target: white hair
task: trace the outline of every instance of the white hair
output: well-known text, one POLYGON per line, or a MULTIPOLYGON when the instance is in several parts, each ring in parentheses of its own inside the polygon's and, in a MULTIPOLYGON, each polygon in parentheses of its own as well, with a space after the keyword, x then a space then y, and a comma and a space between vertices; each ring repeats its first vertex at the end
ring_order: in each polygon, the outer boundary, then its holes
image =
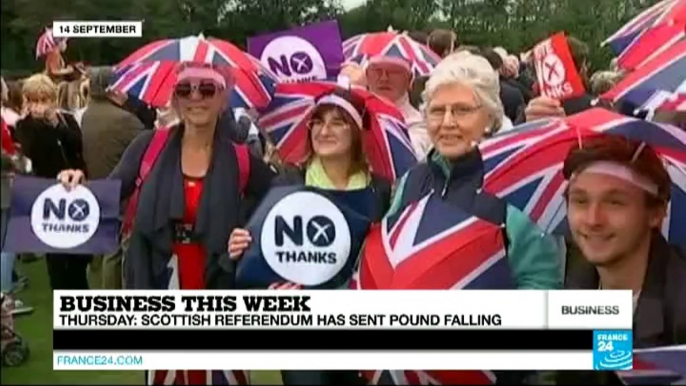
POLYGON ((467 51, 461 51, 450 55, 443 59, 433 71, 425 86, 422 96, 423 100, 422 110, 426 115, 426 110, 436 90, 443 86, 457 83, 473 88, 477 99, 487 110, 492 119, 490 129, 497 130, 502 126, 504 110, 500 97, 500 88, 499 75, 485 58, 472 54, 467 51))

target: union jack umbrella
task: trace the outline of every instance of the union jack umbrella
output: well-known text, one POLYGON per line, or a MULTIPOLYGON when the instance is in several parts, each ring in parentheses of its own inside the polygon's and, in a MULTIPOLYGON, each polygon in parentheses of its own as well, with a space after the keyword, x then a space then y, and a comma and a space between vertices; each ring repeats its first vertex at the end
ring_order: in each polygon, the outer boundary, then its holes
POLYGON ((413 40, 405 34, 400 34, 393 31, 357 35, 343 42, 343 52, 346 60, 362 65, 366 64, 369 59, 376 57, 388 57, 402 59, 410 63, 411 69, 415 76, 426 76, 436 67, 441 60, 430 48, 413 40))
POLYGON ((686 213, 686 133, 674 126, 658 124, 624 116, 599 108, 595 108, 561 120, 542 120, 491 138, 480 145, 486 169, 484 189, 504 199, 524 212, 546 232, 566 233, 566 208, 563 194, 567 183, 562 173, 563 162, 571 147, 588 139, 608 134, 621 136, 650 145, 661 157, 672 180, 671 201, 662 229, 664 235, 673 244, 684 244, 683 236, 686 232, 686 221, 680 213, 686 213))
POLYGON ((363 375, 369 380, 371 385, 472 385, 488 385, 495 384, 496 378, 492 372, 488 371, 455 371, 401 370, 378 370, 376 371, 362 371, 363 375))
POLYGON ((507 262, 502 230, 500 226, 480 219, 441 199, 438 193, 432 192, 376 224, 368 234, 361 262, 358 282, 361 289, 510 289, 514 288, 507 262))
POLYGON ((662 109, 682 111, 686 110, 684 106, 684 98, 686 94, 686 39, 668 49, 628 75, 610 90, 601 96, 602 99, 610 100, 616 103, 622 101, 628 102, 642 110, 651 110, 662 109))
POLYGON ((656 384, 667 385, 686 384, 686 345, 646 349, 638 349, 633 351, 633 369, 629 371, 625 371, 617 372, 620 378, 626 385, 637 385, 656 384))
MULTIPOLYGON (((466 213, 456 206, 444 201, 437 194, 432 192, 393 215, 387 217, 379 224, 373 226, 367 238, 357 279, 358 289, 510 289, 514 287, 507 261, 501 226, 484 221, 466 213)), ((463 384, 494 384, 496 376, 490 371, 377 370, 363 372, 373 385, 440 385, 463 384)))
POLYGON ((231 68, 234 79, 234 87, 231 98, 231 106, 244 108, 263 107, 269 103, 277 81, 276 76, 256 59, 228 42, 200 35, 176 39, 168 39, 152 42, 136 51, 117 65, 115 78, 110 88, 118 91, 127 93, 156 107, 166 106, 172 96, 176 73, 176 66, 180 63, 188 62, 209 64, 231 68))
POLYGON ((147 384, 150 385, 250 385, 249 372, 241 370, 155 370, 147 372, 147 384))
POLYGON ((54 49, 58 45, 60 41, 66 38, 58 38, 54 37, 51 28, 46 28, 39 38, 36 45, 36 57, 37 59, 45 55, 54 49))
MULTIPOLYGON (((308 154, 308 121, 316 106, 317 97, 330 93, 341 85, 331 81, 316 81, 300 83, 286 83, 278 84, 272 101, 268 107, 263 110, 259 122, 259 127, 269 135, 276 147, 282 160, 288 163, 298 164, 305 160, 308 154)), ((365 121, 371 126, 364 128, 363 139, 366 156, 372 171, 393 181, 412 167, 417 161, 402 114, 396 107, 362 88, 353 86, 350 90, 354 96, 364 102, 369 119, 365 121)))
MULTIPOLYGON (((631 43, 623 53, 618 56, 617 61, 618 67, 625 70, 633 70, 641 68, 646 63, 679 42, 686 41, 686 22, 682 21, 681 22, 664 24, 649 29, 644 32, 631 43)), ((686 0, 684 0, 683 8, 686 14, 686 0)))
POLYGON ((681 0, 664 0, 655 4, 642 12, 627 23, 612 35, 604 41, 602 45, 609 45, 615 55, 619 55, 627 49, 636 38, 640 36, 643 32, 664 22, 674 8, 681 0))

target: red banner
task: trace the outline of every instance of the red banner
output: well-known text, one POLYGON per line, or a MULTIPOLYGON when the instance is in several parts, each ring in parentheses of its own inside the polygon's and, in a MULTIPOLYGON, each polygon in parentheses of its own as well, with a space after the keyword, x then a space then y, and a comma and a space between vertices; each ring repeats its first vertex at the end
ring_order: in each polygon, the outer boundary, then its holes
POLYGON ((533 51, 534 57, 534 62, 540 94, 558 100, 563 100, 579 96, 584 94, 585 90, 583 82, 577 70, 570 50, 564 32, 560 32, 541 42, 535 46, 533 51))

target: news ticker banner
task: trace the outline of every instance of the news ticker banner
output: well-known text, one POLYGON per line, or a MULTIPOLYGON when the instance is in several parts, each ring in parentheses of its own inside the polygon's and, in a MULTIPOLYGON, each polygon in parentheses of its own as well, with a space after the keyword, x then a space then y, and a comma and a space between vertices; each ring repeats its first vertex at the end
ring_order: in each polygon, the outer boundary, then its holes
POLYGON ((333 290, 163 291, 54 291, 54 369, 192 369, 227 368, 252 370, 277 369, 370 369, 393 368, 520 370, 570 369, 591 369, 609 354, 620 351, 631 354, 632 296, 630 291, 536 291, 530 290, 488 291, 349 291, 333 290))

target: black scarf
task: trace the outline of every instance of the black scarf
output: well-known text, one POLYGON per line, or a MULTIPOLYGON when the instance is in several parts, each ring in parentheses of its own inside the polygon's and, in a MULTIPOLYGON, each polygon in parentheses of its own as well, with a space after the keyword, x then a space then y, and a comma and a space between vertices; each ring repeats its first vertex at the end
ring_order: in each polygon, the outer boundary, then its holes
MULTIPOLYGON (((229 233, 238 223, 238 212, 239 204, 237 160, 229 132, 218 125, 215 131, 211 161, 203 182, 203 189, 195 226, 194 238, 206 248, 209 256, 226 253, 229 233)), ((139 232, 149 240, 152 247, 171 255, 173 222, 182 220, 185 207, 181 161, 181 142, 185 128, 181 125, 174 128, 166 145, 159 155, 156 163, 141 190, 134 228, 134 232, 139 232)))

